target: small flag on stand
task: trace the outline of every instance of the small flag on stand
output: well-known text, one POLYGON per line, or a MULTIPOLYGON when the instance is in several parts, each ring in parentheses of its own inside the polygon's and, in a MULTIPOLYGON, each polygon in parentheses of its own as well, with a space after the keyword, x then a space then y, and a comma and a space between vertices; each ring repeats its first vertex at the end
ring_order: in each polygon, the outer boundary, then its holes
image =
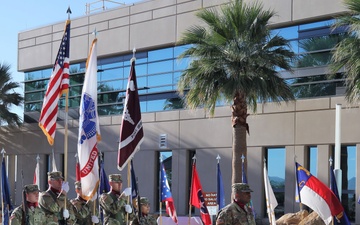
POLYGON ((126 96, 124 104, 124 108, 122 116, 122 120, 120 132, 120 139, 118 155, 118 169, 121 170, 126 166, 129 160, 133 158, 134 154, 139 150, 144 137, 143 128, 141 117, 140 103, 139 99, 135 68, 135 60, 134 56, 131 60, 131 65, 126 92, 126 96))
POLYGON ((45 134, 50 145, 53 145, 55 136, 57 116, 58 112, 58 101, 62 94, 68 92, 69 84, 69 66, 70 36, 70 20, 67 19, 64 32, 59 49, 53 68, 53 69, 45 95, 43 102, 42 108, 39 121, 39 126, 45 134))
POLYGON ((40 158, 38 154, 36 159, 37 161, 34 174, 33 184, 36 184, 40 189, 40 167, 39 162, 40 158))
POLYGON ((210 225, 212 224, 210 216, 207 208, 205 204, 205 200, 203 195, 202 188, 198 174, 196 169, 195 162, 194 161, 192 168, 192 180, 191 185, 192 183, 191 190, 192 192, 190 198, 190 205, 200 209, 200 213, 202 221, 205 225, 210 225))
POLYGON ((266 198, 266 203, 268 216, 270 225, 276 225, 276 220, 274 210, 277 207, 278 203, 271 186, 267 171, 265 160, 264 162, 264 166, 263 170, 264 176, 264 182, 266 198))
POLYGON ((217 160, 218 158, 217 167, 217 200, 218 210, 222 209, 225 205, 225 197, 223 184, 219 160, 220 162, 220 157, 218 154, 217 160))
POLYGON ((334 215, 338 219, 342 218, 344 214, 344 210, 342 204, 332 191, 328 187, 315 177, 306 169, 296 162, 296 171, 297 183, 301 202, 309 207, 317 213, 323 220, 327 224, 331 223, 334 215))
POLYGON ((82 91, 80 106, 79 130, 77 151, 80 167, 80 174, 82 190, 82 198, 86 200, 95 199, 97 196, 97 191, 99 183, 98 151, 97 146, 97 142, 101 140, 99 120, 97 110, 97 39, 95 38, 92 43, 89 56, 86 63, 86 69, 85 78, 82 91))
POLYGON ((161 189, 161 201, 164 202, 165 202, 166 207, 166 211, 168 214, 176 224, 178 224, 178 220, 176 211, 172 196, 168 182, 166 173, 165 168, 163 164, 163 162, 160 163, 161 189))

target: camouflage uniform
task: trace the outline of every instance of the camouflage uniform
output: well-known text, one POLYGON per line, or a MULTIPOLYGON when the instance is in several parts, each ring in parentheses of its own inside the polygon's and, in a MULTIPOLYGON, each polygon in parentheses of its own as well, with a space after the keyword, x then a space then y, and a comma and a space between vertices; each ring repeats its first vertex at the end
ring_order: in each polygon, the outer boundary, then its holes
MULTIPOLYGON (((85 225, 92 224, 92 219, 91 217, 93 213, 92 213, 94 209, 94 203, 91 201, 88 202, 80 197, 79 195, 78 197, 70 200, 71 203, 73 208, 74 213, 76 218, 76 223, 75 221, 74 225, 85 225)), ((81 188, 81 183, 77 181, 76 183, 75 181, 75 188, 81 188)))
MULTIPOLYGON (((23 205, 21 205, 14 209, 9 219, 9 224, 12 225, 22 225, 24 221, 26 225, 44 225, 51 224, 46 221, 46 217, 44 211, 38 206, 34 204, 27 202, 25 208, 26 206, 26 217, 27 221, 23 220, 23 215, 25 215, 24 211, 23 210, 23 205)), ((26 185, 24 188, 24 192, 28 193, 37 191, 38 192, 39 190, 37 185, 26 185)))
MULTIPOLYGON (((216 225, 256 225, 252 210, 251 208, 244 204, 244 208, 241 208, 236 202, 232 202, 219 211, 216 216, 216 225)), ((241 183, 237 183, 233 185, 233 189, 235 189, 235 191, 242 192, 251 192, 253 191, 249 188, 248 184, 241 183)))
MULTIPOLYGON (((107 225, 126 225, 126 221, 127 213, 125 210, 125 205, 127 204, 125 196, 124 196, 111 191, 107 193, 103 193, 100 197, 99 202, 104 214, 104 224, 107 225)), ((120 174, 111 174, 113 175, 109 175, 109 182, 122 182, 120 174)), ((133 213, 132 213, 128 216, 129 222, 133 217, 133 213)))
MULTIPOLYGON (((157 225, 157 221, 156 220, 153 216, 146 214, 142 214, 142 215, 140 219, 140 223, 139 224, 139 219, 138 215, 135 217, 131 224, 132 225, 157 225)), ((150 204, 148 198, 144 197, 141 197, 140 200, 140 205, 146 204, 150 204)))
MULTIPOLYGON (((46 191, 41 193, 39 199, 39 204, 41 208, 45 213, 48 221, 50 222, 54 222, 60 224, 73 224, 75 220, 75 216, 71 206, 70 202, 63 193, 58 193, 53 190, 50 188, 46 191), (69 218, 65 221, 64 217, 63 216, 63 212, 65 205, 65 200, 66 202, 66 208, 69 212, 69 218)), ((49 172, 48 174, 48 178, 59 179, 63 179, 62 174, 61 172, 49 172)))

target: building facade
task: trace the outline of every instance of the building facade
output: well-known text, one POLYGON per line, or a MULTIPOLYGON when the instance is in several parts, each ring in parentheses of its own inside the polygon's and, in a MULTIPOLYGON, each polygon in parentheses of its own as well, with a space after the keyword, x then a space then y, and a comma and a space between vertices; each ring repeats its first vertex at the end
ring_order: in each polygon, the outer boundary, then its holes
MULTIPOLYGON (((92 32, 96 29, 98 41, 98 60, 99 110, 102 139, 98 146, 104 157, 106 173, 118 173, 116 164, 123 98, 133 49, 136 48, 136 67, 145 137, 140 151, 134 156, 134 165, 140 188, 140 194, 151 198, 153 212, 158 212, 159 190, 159 158, 161 154, 171 159, 168 168, 171 173, 171 188, 178 215, 185 216, 189 213, 189 195, 192 158, 196 155, 196 164, 204 192, 216 192, 216 159, 219 154, 227 204, 230 200, 231 188, 232 132, 229 106, 225 104, 218 106, 212 119, 202 108, 194 111, 182 109, 176 90, 176 84, 181 72, 186 68, 188 60, 178 62, 177 57, 186 47, 175 45, 182 33, 190 26, 199 23, 194 13, 202 7, 214 7, 228 2, 228 0, 152 0, 121 7, 72 19, 71 26, 70 58, 71 64, 68 135, 68 159, 64 160, 64 111, 60 110, 54 146, 50 146, 37 124, 45 91, 63 32, 64 21, 19 33, 18 40, 18 70, 25 73, 25 125, 20 130, 1 127, 1 143, 6 150, 9 163, 9 174, 15 202, 21 202, 21 185, 20 178, 25 183, 31 183, 36 163, 36 155, 40 155, 41 189, 47 189, 46 172, 51 170, 51 151, 54 150, 57 168, 63 170, 67 160, 68 181, 72 182, 75 178, 75 159, 78 128, 78 111, 86 58, 93 38, 92 32)), ((298 99, 288 104, 259 103, 257 111, 248 116, 250 131, 248 138, 247 174, 249 183, 254 191, 253 204, 259 218, 266 217, 264 187, 262 170, 265 158, 279 203, 277 215, 299 211, 299 203, 294 202, 295 184, 294 161, 299 162, 325 183, 329 184, 329 157, 334 158, 335 132, 335 105, 342 104, 341 128, 343 183, 343 203, 353 222, 360 225, 360 208, 356 202, 360 192, 360 182, 356 177, 359 170, 357 149, 360 148, 359 108, 357 104, 350 105, 343 99, 344 85, 342 79, 329 80, 325 78, 331 50, 336 42, 328 41, 326 47, 311 48, 312 41, 325 39, 338 40, 342 30, 331 31, 333 18, 346 11, 340 0, 299 1, 263 0, 264 8, 272 8, 278 15, 271 20, 274 33, 278 33, 291 41, 292 48, 301 58, 294 64, 295 74, 278 71, 291 85, 298 99)), ((127 171, 121 171, 126 181, 127 171)))

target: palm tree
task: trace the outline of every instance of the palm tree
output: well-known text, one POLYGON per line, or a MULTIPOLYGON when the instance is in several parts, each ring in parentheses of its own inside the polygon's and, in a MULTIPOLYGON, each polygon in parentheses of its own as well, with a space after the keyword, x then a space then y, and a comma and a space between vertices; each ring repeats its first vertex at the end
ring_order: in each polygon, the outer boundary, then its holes
POLYGON ((346 27, 348 32, 348 36, 343 39, 336 47, 332 58, 332 62, 330 66, 331 71, 335 74, 343 68, 346 81, 346 97, 349 102, 354 102, 360 98, 360 42, 359 34, 360 34, 360 0, 345 0, 344 2, 345 6, 349 9, 349 14, 343 16, 338 19, 334 25, 334 28, 346 27))
POLYGON ((10 66, 6 64, 1 64, 0 62, 0 124, 2 125, 7 124, 11 126, 16 126, 14 125, 20 126, 22 122, 21 118, 15 113, 10 112, 10 108, 12 105, 19 106, 21 105, 23 101, 23 97, 18 93, 17 93, 13 90, 19 87, 20 87, 19 83, 10 81, 13 80, 9 71, 10 70, 10 66))
POLYGON ((190 108, 203 107, 213 116, 217 102, 223 100, 231 102, 233 135, 232 183, 241 182, 242 178, 241 158, 242 154, 247 157, 246 133, 250 131, 247 123, 248 107, 256 112, 257 102, 272 101, 276 102, 294 100, 293 93, 283 79, 278 76, 277 69, 291 70, 290 64, 295 56, 290 49, 288 41, 278 35, 272 35, 268 26, 269 20, 276 14, 270 10, 266 11, 261 4, 257 3, 247 5, 241 0, 233 0, 232 2, 221 7, 221 12, 213 8, 199 10, 196 15, 207 26, 193 26, 184 33, 178 44, 191 44, 179 58, 191 57, 192 61, 189 66, 182 74, 179 81, 179 90, 181 94, 188 90, 185 99, 186 106, 190 108))

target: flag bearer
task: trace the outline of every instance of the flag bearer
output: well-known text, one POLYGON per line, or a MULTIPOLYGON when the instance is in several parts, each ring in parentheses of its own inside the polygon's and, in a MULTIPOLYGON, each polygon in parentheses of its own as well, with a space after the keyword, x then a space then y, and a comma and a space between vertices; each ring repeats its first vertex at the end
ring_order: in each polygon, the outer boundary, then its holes
POLYGON ((48 221, 52 221, 61 225, 74 224, 75 216, 71 207, 71 203, 66 197, 68 190, 69 192, 69 187, 68 182, 64 182, 64 179, 60 171, 55 171, 51 172, 48 172, 48 179, 49 189, 41 193, 39 199, 39 203, 40 207, 44 210, 48 221), (66 201, 66 207, 64 206, 66 201))
POLYGON ((120 174, 109 174, 109 179, 110 191, 107 193, 103 193, 100 197, 99 201, 104 214, 104 225, 126 225, 127 219, 131 221, 133 217, 132 211, 132 207, 126 203, 127 199, 126 197, 131 195, 131 188, 126 188, 121 194, 120 192, 122 188, 122 180, 120 174), (127 217, 127 212, 129 214, 127 217))
POLYGON ((99 220, 97 216, 93 215, 94 207, 94 202, 90 200, 88 201, 87 201, 81 197, 82 195, 81 181, 76 181, 74 185, 75 185, 75 192, 77 193, 77 197, 73 199, 69 200, 73 206, 73 210, 76 218, 76 221, 74 225, 86 225, 94 223, 95 224, 99 223, 99 220))
POLYGON ((45 214, 42 209, 38 206, 39 192, 38 186, 33 184, 28 184, 30 185, 25 185, 23 191, 23 204, 14 209, 10 217, 9 222, 10 225, 23 225, 21 224, 30 225, 43 225, 50 224, 52 223, 47 223, 45 214))
POLYGON ((156 219, 153 216, 149 215, 150 209, 150 203, 147 197, 141 197, 140 200, 140 204, 141 210, 139 210, 140 214, 137 215, 132 222, 131 225, 157 225, 156 219), (139 217, 140 219, 140 224, 139 221, 139 217))
POLYGON ((251 208, 247 206, 251 199, 251 192, 254 192, 250 188, 248 184, 244 183, 236 183, 232 185, 232 190, 233 202, 229 204, 222 209, 217 213, 216 220, 216 225, 256 225, 255 220, 251 208))

